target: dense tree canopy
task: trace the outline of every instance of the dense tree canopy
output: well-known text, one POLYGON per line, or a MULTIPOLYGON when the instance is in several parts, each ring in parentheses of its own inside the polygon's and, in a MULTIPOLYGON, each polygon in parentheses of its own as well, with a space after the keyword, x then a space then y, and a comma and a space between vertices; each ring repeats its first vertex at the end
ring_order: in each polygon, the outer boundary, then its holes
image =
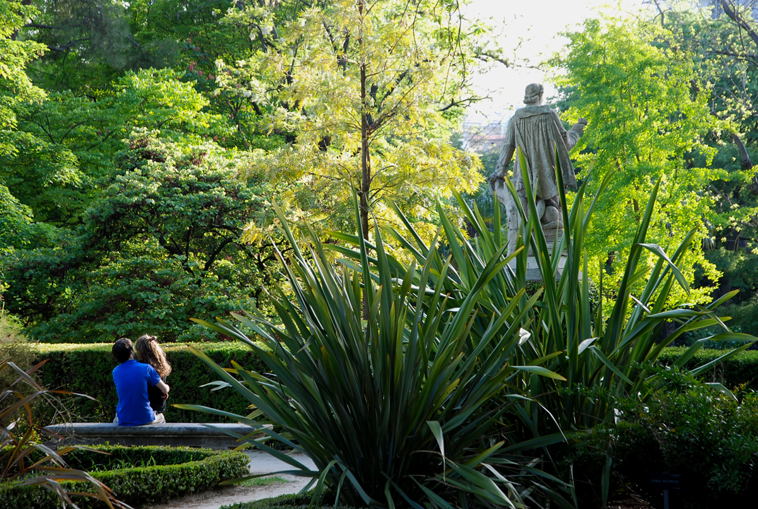
POLYGON ((263 204, 260 181, 239 179, 239 167, 245 159, 236 160, 214 144, 182 145, 157 139, 155 132, 138 131, 129 139, 129 149, 119 157, 119 172, 111 178, 99 198, 84 212, 82 224, 52 247, 19 249, 6 262, 6 278, 12 284, 5 294, 9 307, 38 324, 29 331, 36 337, 53 341, 79 341, 94 337, 108 337, 154 331, 167 338, 195 339, 202 332, 189 325, 192 316, 213 316, 255 305, 264 285, 274 282, 265 262, 272 258, 271 251, 259 246, 255 249, 239 242, 244 224, 259 214, 263 204))
MULTIPOLYGON (((699 245, 708 234, 705 219, 714 201, 704 188, 716 177, 710 167, 715 151, 704 142, 708 133, 730 127, 712 115, 709 106, 710 91, 706 82, 694 74, 694 67, 689 54, 676 46, 671 33, 651 23, 632 24, 613 21, 590 20, 581 31, 570 35, 569 51, 558 64, 567 70, 560 83, 567 90, 568 117, 585 116, 591 124, 580 143, 585 150, 577 158, 582 169, 580 176, 596 189, 604 179, 609 178, 608 191, 602 195, 598 204, 601 220, 593 224, 590 246, 595 258, 591 268, 609 273, 609 277, 620 277, 614 265, 631 243, 634 225, 639 224, 644 204, 657 180, 662 179, 659 203, 650 234, 652 239, 671 251, 691 230, 695 230, 695 248, 682 267, 691 281, 697 266, 713 280, 718 277, 714 267, 703 255, 699 245)), ((708 289, 702 288, 693 296, 697 300, 707 299, 708 289)))
POLYGON ((343 0, 305 6, 281 19, 273 12, 254 5, 229 14, 228 20, 249 33, 255 47, 245 59, 232 64, 219 60, 217 73, 222 95, 238 97, 262 129, 281 138, 283 144, 274 150, 258 151, 257 166, 266 168, 272 181, 286 189, 278 198, 296 216, 342 229, 350 224, 349 202, 354 192, 360 198, 365 230, 368 226, 369 209, 385 221, 393 218, 387 203, 396 202, 418 219, 426 218, 435 198, 449 196, 453 190, 471 191, 481 180, 476 159, 450 146, 449 137, 467 90, 464 69, 472 55, 464 49, 469 42, 457 23, 456 10, 450 3, 425 1, 411 3, 395 0, 372 2, 343 0))
MULTIPOLYGON (((351 200, 358 196, 363 228, 398 224, 393 205, 399 205, 425 240, 438 230, 430 213, 438 203, 447 208, 452 191, 488 193, 481 161, 450 140, 471 100, 470 69, 477 58, 508 60, 484 48, 479 27, 463 21, 457 2, 381 0, 289 0, 240 2, 231 0, 92 0, 0 0, 0 272, 4 306, 21 317, 37 338, 110 339, 140 320, 169 339, 194 337, 186 321, 192 314, 207 316, 259 303, 277 271, 272 255, 273 205, 278 204, 297 225, 309 225, 326 236, 330 230, 356 230, 351 200)), ((691 229, 695 229, 695 251, 685 262, 685 275, 697 288, 688 300, 707 300, 710 288, 743 290, 735 314, 747 324, 756 289, 756 140, 755 20, 739 7, 715 17, 687 8, 663 9, 659 18, 640 23, 590 22, 571 37, 570 49, 554 64, 562 69, 564 121, 587 116, 591 123, 577 153, 579 177, 595 189, 606 174, 611 178, 591 240, 594 275, 617 278, 616 263, 628 247, 638 211, 656 179, 663 178, 661 201, 651 232, 663 247, 673 246, 691 229)), ((493 200, 479 200, 491 214, 493 200)))

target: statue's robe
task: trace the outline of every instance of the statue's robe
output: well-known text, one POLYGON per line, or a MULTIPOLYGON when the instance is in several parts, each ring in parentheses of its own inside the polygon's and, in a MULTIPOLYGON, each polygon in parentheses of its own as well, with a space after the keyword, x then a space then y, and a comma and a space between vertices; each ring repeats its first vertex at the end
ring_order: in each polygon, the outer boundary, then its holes
MULTIPOLYGON (((547 240, 551 242, 560 237, 563 226, 560 210, 555 166, 556 158, 559 162, 564 186, 570 189, 576 189, 576 178, 568 153, 582 135, 585 124, 577 124, 567 131, 563 126, 556 112, 547 105, 530 105, 517 110, 507 125, 505 141, 496 168, 496 173, 512 180, 524 210, 526 206, 526 197, 519 156, 513 152, 517 147, 523 154, 528 166, 527 171, 533 191, 541 226, 547 240), (509 176, 505 169, 511 155, 514 155, 514 172, 509 176)), ((511 194, 501 181, 494 184, 495 195, 505 205, 508 222, 508 252, 512 253, 515 248, 520 221, 517 206, 511 194)))
MULTIPOLYGON (((496 168, 501 174, 505 174, 504 166, 506 154, 511 153, 516 147, 522 151, 527 162, 529 175, 536 199, 546 201, 558 195, 555 173, 555 162, 557 157, 560 164, 564 184, 567 188, 576 189, 575 173, 567 151, 575 145, 582 133, 583 127, 578 124, 567 131, 563 126, 556 112, 547 105, 534 105, 518 109, 507 124, 505 140, 496 168)), ((515 188, 521 196, 524 191, 519 157, 517 155, 514 159, 514 168, 512 179, 515 188)))

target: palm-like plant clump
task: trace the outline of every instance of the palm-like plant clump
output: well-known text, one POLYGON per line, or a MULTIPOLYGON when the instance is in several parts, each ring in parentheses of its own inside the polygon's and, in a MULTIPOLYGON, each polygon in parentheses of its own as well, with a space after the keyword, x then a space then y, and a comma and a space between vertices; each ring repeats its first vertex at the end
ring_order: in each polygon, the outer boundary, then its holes
MULTIPOLYGON (((345 501, 367 505, 452 507, 487 506, 521 507, 540 484, 540 472, 500 451, 505 443, 498 439, 498 417, 505 409, 487 403, 503 397, 520 370, 541 370, 542 375, 560 377, 537 366, 517 366, 511 361, 521 339, 518 323, 493 316, 480 335, 471 333, 489 281, 503 270, 510 258, 497 255, 484 267, 464 301, 455 304, 444 291, 449 263, 436 271, 431 264, 402 266, 387 255, 381 234, 377 231, 375 245, 370 245, 359 235, 357 264, 347 260, 335 267, 318 238, 312 235, 309 252, 303 252, 285 225, 285 232, 293 250, 290 260, 282 259, 293 294, 276 293, 272 299, 282 325, 275 324, 259 314, 237 315, 240 326, 258 333, 262 342, 253 341, 232 323, 207 324, 222 333, 246 342, 264 361, 270 373, 254 373, 235 365, 236 378, 205 359, 227 382, 245 395, 254 407, 283 432, 263 431, 312 457, 323 481, 345 501)), ((256 425, 255 418, 235 418, 256 425)))
MULTIPOLYGON (((508 257, 498 206, 491 224, 459 198, 468 229, 464 231, 440 208, 441 240, 426 244, 399 210, 405 229, 391 229, 394 247, 412 255, 410 264, 390 254, 379 227, 372 245, 362 235, 332 234, 341 244, 324 244, 313 234, 304 252, 281 217, 285 236, 292 249, 288 258, 278 253, 291 289, 271 296, 279 323, 257 312, 235 316, 238 325, 223 321, 205 325, 247 343, 264 360, 269 373, 251 372, 238 365, 228 373, 197 351, 228 384, 246 397, 255 410, 249 417, 203 407, 188 407, 225 415, 250 424, 314 459, 318 471, 311 471, 260 441, 254 442, 326 485, 342 501, 368 505, 424 507, 537 506, 549 498, 558 506, 578 506, 577 495, 563 497, 570 484, 536 469, 537 461, 525 455, 551 457, 551 446, 614 422, 619 398, 644 398, 655 385, 658 371, 652 368, 662 350, 686 332, 721 324, 723 332, 709 339, 756 339, 729 332, 715 310, 728 296, 703 307, 666 308, 673 285, 688 286, 676 265, 686 251, 689 237, 668 256, 662 247, 645 241, 657 195, 657 185, 649 200, 610 310, 603 314, 603 283, 590 283, 582 244, 597 196, 587 205, 583 186, 570 207, 562 193, 565 234, 556 246, 549 246, 539 226, 535 201, 528 197, 520 243, 508 257), (526 280, 527 256, 534 256, 543 280, 532 284, 526 280), (275 431, 260 427, 261 415, 276 426, 275 431), (335 265, 330 254, 343 257, 335 265), (651 269, 644 262, 654 256, 651 269), (245 331, 257 334, 254 341, 245 331)), ((603 499, 607 500, 611 463, 608 456, 601 485, 603 499)), ((682 367, 703 343, 697 341, 675 364, 682 367)), ((526 197, 533 196, 526 176, 526 197)))

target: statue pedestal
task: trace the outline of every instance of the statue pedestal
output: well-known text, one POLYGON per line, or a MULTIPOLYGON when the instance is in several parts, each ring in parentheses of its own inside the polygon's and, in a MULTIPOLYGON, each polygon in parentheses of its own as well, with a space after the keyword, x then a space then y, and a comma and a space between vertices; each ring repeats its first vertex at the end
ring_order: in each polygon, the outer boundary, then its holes
MULTIPOLYGON (((529 252, 527 257, 526 278, 527 281, 542 281, 542 274, 539 267, 537 258, 529 252)), ((563 234, 562 229, 555 229, 545 232, 548 251, 552 254, 555 246, 555 242, 560 242, 563 234)), ((561 252, 558 262, 557 268, 556 279, 560 278, 566 265, 567 257, 566 252, 561 252)), ((515 273, 517 266, 517 260, 513 259, 507 264, 515 273)), ((582 276, 580 271, 579 278, 581 279, 582 276)))
MULTIPOLYGON (((527 257, 526 278, 527 281, 542 281, 542 275, 536 258, 531 255, 527 257)), ((560 277, 564 269, 567 258, 565 254, 561 254, 558 264, 556 278, 560 277)), ((515 273, 517 266, 517 261, 514 259, 509 262, 508 265, 515 273)))

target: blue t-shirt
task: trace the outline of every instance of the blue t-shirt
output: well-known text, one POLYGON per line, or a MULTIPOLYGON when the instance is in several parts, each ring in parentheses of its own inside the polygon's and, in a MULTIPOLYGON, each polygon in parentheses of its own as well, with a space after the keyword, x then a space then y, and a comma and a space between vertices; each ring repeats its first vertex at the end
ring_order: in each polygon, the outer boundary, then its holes
POLYGON ((159 375, 152 366, 130 359, 115 367, 112 372, 118 398, 118 402, 116 412, 119 425, 131 426, 149 424, 155 420, 155 415, 150 405, 148 395, 148 385, 154 386, 161 380, 159 375))

